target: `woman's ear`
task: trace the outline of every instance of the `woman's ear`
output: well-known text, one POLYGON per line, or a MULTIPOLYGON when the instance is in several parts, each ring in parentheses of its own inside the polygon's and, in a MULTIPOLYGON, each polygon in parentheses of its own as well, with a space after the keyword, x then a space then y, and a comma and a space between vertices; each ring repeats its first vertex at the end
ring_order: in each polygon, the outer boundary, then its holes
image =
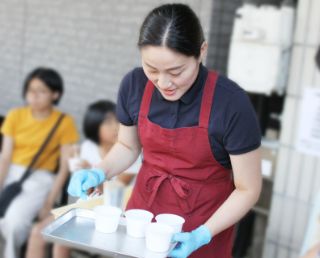
POLYGON ((198 59, 199 63, 200 63, 204 61, 206 57, 208 48, 208 43, 205 41, 204 41, 201 46, 199 60, 198 59))

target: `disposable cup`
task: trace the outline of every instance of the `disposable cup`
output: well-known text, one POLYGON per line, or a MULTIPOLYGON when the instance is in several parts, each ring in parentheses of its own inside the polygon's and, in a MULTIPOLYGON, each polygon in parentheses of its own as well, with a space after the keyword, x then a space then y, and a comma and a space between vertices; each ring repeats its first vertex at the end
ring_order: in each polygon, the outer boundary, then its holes
POLYGON ((82 159, 78 157, 72 157, 74 158, 69 158, 68 160, 68 164, 70 172, 74 172, 80 169, 81 163, 82 163, 82 159))
POLYGON ((117 231, 118 226, 120 218, 122 211, 121 209, 116 207, 110 206, 101 205, 94 208, 95 216, 95 227, 97 231, 104 233, 112 233, 117 231))
POLYGON ((146 210, 138 209, 130 209, 132 210, 127 210, 125 213, 127 229, 127 234, 132 237, 141 238, 145 237, 145 232, 146 228, 151 222, 154 215, 150 212, 146 210))
POLYGON ((166 252, 169 250, 171 242, 172 237, 174 233, 174 231, 172 227, 166 224, 155 222, 157 223, 153 223, 149 224, 146 230, 146 248, 154 252, 166 252))
POLYGON ((185 220, 184 218, 175 214, 171 214, 167 213, 165 214, 161 214, 157 215, 155 219, 156 219, 157 222, 162 223, 168 225, 172 227, 174 231, 174 233, 178 233, 182 231, 183 223, 184 225, 185 220))

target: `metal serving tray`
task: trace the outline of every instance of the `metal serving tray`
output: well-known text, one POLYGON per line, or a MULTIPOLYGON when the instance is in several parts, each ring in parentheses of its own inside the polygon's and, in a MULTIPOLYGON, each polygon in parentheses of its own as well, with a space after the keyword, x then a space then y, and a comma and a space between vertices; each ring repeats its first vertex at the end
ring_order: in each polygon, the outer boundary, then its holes
POLYGON ((134 238, 127 235, 126 232, 125 221, 121 219, 117 232, 109 234, 100 233, 95 230, 95 224, 94 213, 92 210, 82 209, 73 209, 58 218, 46 227, 42 232, 45 239, 50 242, 57 243, 74 248, 90 252, 90 253, 99 254, 111 257, 123 258, 127 257, 148 258, 166 258, 168 253, 157 253, 147 250, 145 244, 145 238, 134 238))

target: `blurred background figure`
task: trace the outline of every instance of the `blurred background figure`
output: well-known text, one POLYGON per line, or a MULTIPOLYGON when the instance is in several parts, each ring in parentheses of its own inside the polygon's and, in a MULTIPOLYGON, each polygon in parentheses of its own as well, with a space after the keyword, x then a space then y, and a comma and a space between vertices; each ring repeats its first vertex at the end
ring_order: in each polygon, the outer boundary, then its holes
POLYGON ((308 251, 302 258, 316 258, 320 257, 320 244, 319 244, 315 246, 308 251))
MULTIPOLYGON (((93 167, 101 162, 102 158, 106 155, 113 145, 117 140, 119 126, 119 122, 117 120, 115 112, 116 105, 111 101, 101 100, 89 105, 83 121, 83 130, 86 138, 81 145, 79 159, 80 157, 79 164, 74 169, 93 167)), ((141 158, 139 158, 133 166, 129 168, 126 172, 118 176, 116 180, 120 181, 123 185, 127 185, 132 182, 140 167, 141 163, 141 158)))
MULTIPOLYGON (((23 96, 26 102, 25 106, 12 109, 7 115, 1 130, 3 136, 2 150, 0 164, 0 188, 2 189, 7 185, 20 179, 36 153, 55 124, 62 112, 55 108, 63 94, 63 84, 61 76, 54 70, 47 68, 37 68, 28 75, 23 86, 23 96)), ((37 217, 40 221, 48 216, 56 201, 68 177, 68 165, 67 160, 70 146, 78 141, 78 134, 75 125, 71 116, 66 115, 53 136, 35 164, 32 174, 26 180, 23 184, 22 192, 12 201, 3 218, 0 219, 0 228, 1 234, 5 241, 4 248, 4 257, 9 258, 14 258, 18 257, 20 249, 23 244, 27 239, 33 220, 37 217)))
MULTIPOLYGON (((312 210, 311 210, 305 237, 304 242, 301 253, 303 254, 303 258, 316 258, 320 257, 320 190, 319 190, 313 203, 312 210)), ((320 70, 320 47, 319 47, 316 55, 315 58, 316 63, 319 70, 320 70)))
MULTIPOLYGON (((80 146, 76 144, 70 148, 69 161, 69 169, 71 173, 75 171, 87 168, 90 168, 99 163, 108 152, 117 140, 119 124, 116 118, 115 111, 116 106, 112 101, 104 100, 100 100, 89 105, 85 114, 83 121, 83 131, 85 139, 80 146)), ((47 224, 53 220, 52 215, 45 220, 35 225, 30 236, 27 251, 27 258, 40 258, 44 257, 46 249, 46 244, 41 235, 41 231, 47 224)), ((141 165, 141 157, 124 173, 113 179, 113 182, 118 182, 120 188, 118 194, 112 194, 112 204, 122 206, 122 201, 126 186, 129 186, 128 191, 131 189, 130 185, 138 172, 141 165)), ((66 258, 71 256, 71 249, 60 245, 54 245, 53 250, 53 258, 66 258)), ((107 181, 103 189, 98 189, 100 194, 108 194, 110 191, 107 186, 115 187, 107 181)), ((76 200, 71 198, 69 202, 70 204, 76 200)), ((105 199, 110 198, 107 195, 105 199)))

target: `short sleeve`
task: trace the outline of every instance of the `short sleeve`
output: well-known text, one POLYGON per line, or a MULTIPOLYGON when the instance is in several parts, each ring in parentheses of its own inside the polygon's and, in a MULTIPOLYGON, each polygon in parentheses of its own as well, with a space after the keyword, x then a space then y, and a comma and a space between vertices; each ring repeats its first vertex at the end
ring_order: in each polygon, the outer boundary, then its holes
POLYGON ((79 137, 77 129, 74 121, 72 117, 68 115, 66 115, 63 120, 61 126, 61 130, 60 145, 72 144, 73 143, 77 142, 79 139, 79 137))
POLYGON ((128 104, 129 100, 129 92, 131 87, 130 87, 132 83, 132 72, 130 72, 123 78, 121 82, 120 87, 118 94, 116 110, 116 115, 119 122, 127 126, 131 126, 135 123, 134 122, 131 116, 130 116, 128 104))
POLYGON ((123 79, 120 85, 120 88, 118 92, 118 96, 116 112, 117 118, 122 125, 130 126, 137 125, 138 121, 138 116, 141 102, 145 87, 148 80, 144 73, 143 69, 141 67, 137 67, 130 71, 123 79))
POLYGON ((227 110, 224 123, 225 123, 225 133, 223 139, 224 146, 228 153, 232 155, 243 154, 253 150, 257 148, 261 145, 261 133, 259 125, 257 119, 255 111, 247 94, 241 89, 235 91, 231 97, 227 110))
POLYGON ((1 132, 2 134, 7 136, 14 137, 15 133, 16 121, 18 121, 18 114, 16 110, 11 110, 7 115, 1 127, 1 132))

